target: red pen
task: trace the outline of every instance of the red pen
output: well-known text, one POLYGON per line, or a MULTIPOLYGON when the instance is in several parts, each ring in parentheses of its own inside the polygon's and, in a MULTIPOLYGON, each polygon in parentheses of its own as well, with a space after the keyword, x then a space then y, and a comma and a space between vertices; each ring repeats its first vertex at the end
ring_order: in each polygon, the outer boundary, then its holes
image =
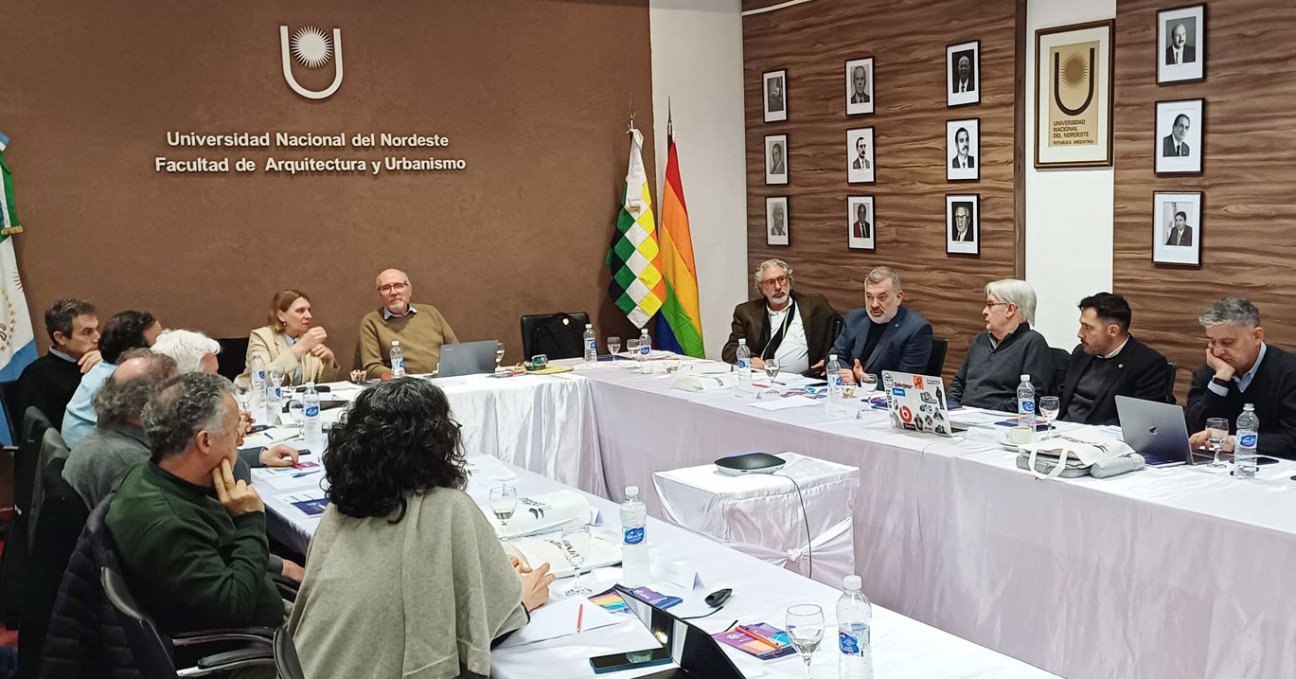
POLYGON ((578 615, 576 629, 577 633, 580 633, 582 629, 583 611, 583 602, 578 609, 578 615))
POLYGON ((757 640, 777 650, 781 647, 777 642, 768 638, 751 628, 744 625, 737 625, 737 629, 757 640))

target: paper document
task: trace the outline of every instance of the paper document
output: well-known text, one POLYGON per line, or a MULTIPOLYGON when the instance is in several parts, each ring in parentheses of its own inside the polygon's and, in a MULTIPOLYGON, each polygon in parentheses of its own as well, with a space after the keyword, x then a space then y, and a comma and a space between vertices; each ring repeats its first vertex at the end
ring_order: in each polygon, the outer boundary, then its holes
POLYGON ((777 397, 769 394, 769 397, 749 403, 750 406, 764 410, 773 411, 795 408, 819 405, 821 401, 803 396, 799 395, 786 397, 777 397))
POLYGON ((618 616, 608 611, 584 597, 570 597, 545 605, 531 612, 530 621, 499 644, 503 648, 525 645, 556 638, 577 634, 577 624, 579 619, 581 632, 608 626, 632 619, 625 616, 618 616))

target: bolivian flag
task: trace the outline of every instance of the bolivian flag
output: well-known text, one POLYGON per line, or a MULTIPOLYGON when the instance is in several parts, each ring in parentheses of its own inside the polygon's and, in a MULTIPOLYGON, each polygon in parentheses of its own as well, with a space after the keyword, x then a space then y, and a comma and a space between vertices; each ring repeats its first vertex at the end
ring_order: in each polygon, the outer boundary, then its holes
POLYGON ((661 274, 661 257, 651 205, 651 194, 642 158, 643 135, 636 129, 631 128, 632 139, 623 204, 605 263, 611 270, 609 293, 616 306, 622 310, 636 327, 643 328, 661 307, 666 295, 666 285, 661 274))
POLYGON ((662 266, 666 285, 666 295, 656 325, 657 347, 698 358, 705 356, 700 315, 698 282, 691 238, 690 226, 679 168, 676 145, 672 134, 668 133, 668 161, 665 176, 665 185, 661 198, 662 223, 660 238, 662 266))

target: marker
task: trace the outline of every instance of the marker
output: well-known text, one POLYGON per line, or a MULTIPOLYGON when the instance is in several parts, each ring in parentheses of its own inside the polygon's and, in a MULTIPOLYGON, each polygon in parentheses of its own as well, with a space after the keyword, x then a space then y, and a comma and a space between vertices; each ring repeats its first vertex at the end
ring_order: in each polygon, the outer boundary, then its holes
POLYGON ((751 628, 744 625, 737 625, 737 629, 757 640, 767 645, 776 650, 781 648, 778 643, 768 638, 751 628))
POLYGON ((578 617, 577 619, 576 630, 578 634, 582 631, 583 611, 583 602, 578 609, 578 617))

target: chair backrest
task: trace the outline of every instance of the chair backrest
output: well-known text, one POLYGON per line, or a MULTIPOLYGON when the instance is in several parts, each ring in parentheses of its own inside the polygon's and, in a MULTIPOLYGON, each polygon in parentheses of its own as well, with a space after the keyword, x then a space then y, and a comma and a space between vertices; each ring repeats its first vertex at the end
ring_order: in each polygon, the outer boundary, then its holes
POLYGON ((1166 403, 1176 404, 1176 398, 1174 392, 1177 373, 1177 364, 1172 361, 1167 361, 1167 366, 1168 380, 1164 399, 1166 403))
MULTIPOLYGON (((1066 378, 1067 369, 1070 361, 1070 353, 1065 350, 1057 348, 1050 348, 1053 360, 1054 372, 1052 390, 1050 394, 1057 395, 1061 394, 1066 378)), ((1038 393, 1037 396, 1049 395, 1042 393, 1038 393)))
POLYGON ((144 677, 163 676, 175 676, 176 671, 170 639, 162 633, 154 622, 137 603, 128 587, 115 551, 115 544, 106 525, 106 515, 110 500, 101 503, 89 517, 83 537, 90 540, 100 577, 100 584, 105 598, 115 612, 135 662, 144 677))
POLYGON ((37 407, 29 407, 24 415, 24 424, 14 462, 15 512, 0 560, 0 611, 7 626, 14 629, 20 624, 23 595, 29 570, 31 534, 29 521, 32 507, 32 495, 39 466, 40 447, 46 431, 52 430, 52 423, 37 407))
MULTIPOLYGON (((66 461, 70 452, 59 431, 52 428, 45 431, 38 459, 38 470, 45 470, 53 460, 60 459, 66 461)), ((46 492, 46 475, 42 473, 36 475, 33 486, 30 515, 28 528, 30 537, 29 549, 34 551, 34 542, 38 533, 40 516, 46 492)))
POLYGON ((218 366, 217 373, 232 381, 246 370, 246 356, 249 343, 249 336, 225 338, 216 339, 222 350, 217 354, 218 366))
POLYGON ((521 317, 521 329, 524 359, 528 359, 537 354, 545 353, 550 360, 562 358, 575 358, 583 356, 583 336, 585 324, 590 323, 587 312, 560 313, 525 315, 521 317))
POLYGON ((41 410, 33 406, 28 408, 24 414, 22 431, 14 463, 15 485, 15 508, 20 514, 30 512, 34 482, 39 470, 39 456, 45 432, 53 428, 53 424, 41 410))
POLYGON ((948 347, 948 340, 943 338, 932 338, 931 347, 928 363, 923 374, 929 376, 941 377, 948 347))
POLYGON ((19 412, 19 395, 18 380, 0 382, 0 398, 3 402, 5 416, 15 443, 20 440, 22 427, 23 413, 19 412))

